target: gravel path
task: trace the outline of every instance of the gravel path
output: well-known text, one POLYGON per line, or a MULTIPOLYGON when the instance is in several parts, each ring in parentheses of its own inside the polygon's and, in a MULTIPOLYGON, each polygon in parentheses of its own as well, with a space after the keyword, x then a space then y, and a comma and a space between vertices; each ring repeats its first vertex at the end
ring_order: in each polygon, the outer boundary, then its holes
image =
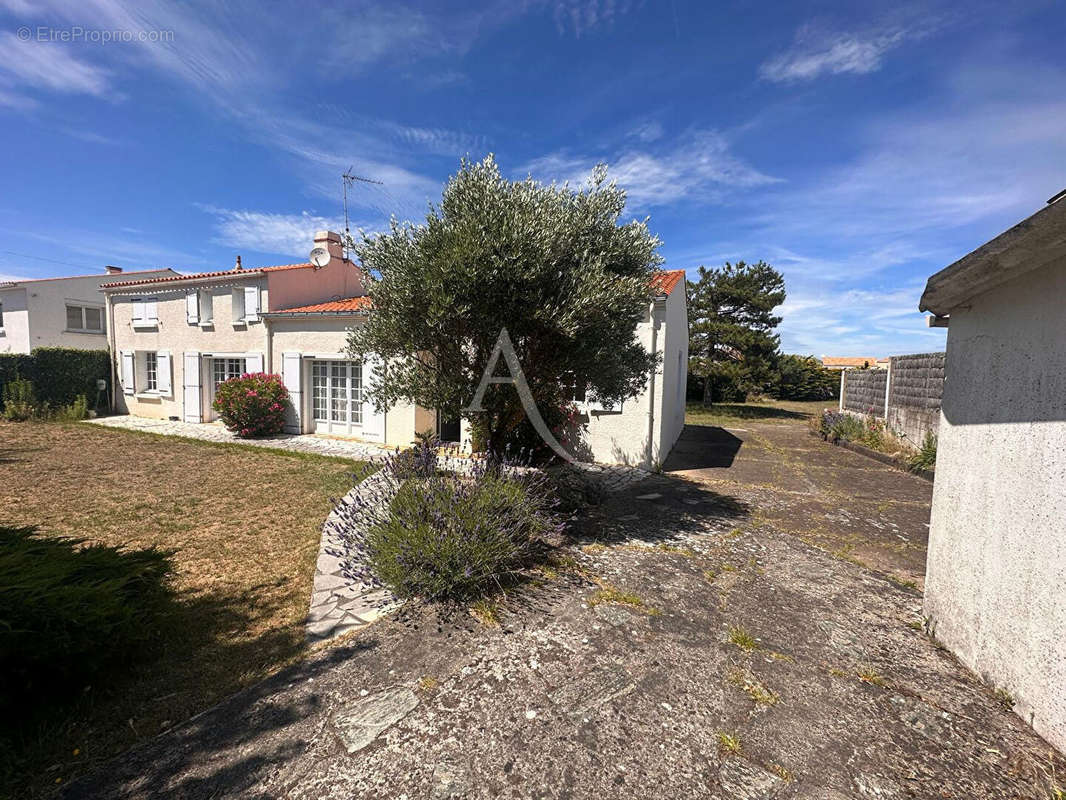
POLYGON ((258 439, 240 439, 218 422, 202 424, 144 418, 130 415, 122 415, 91 419, 86 423, 110 427, 217 442, 236 443, 260 447, 357 459, 366 459, 382 455, 391 449, 369 443, 308 434, 284 434, 258 439))

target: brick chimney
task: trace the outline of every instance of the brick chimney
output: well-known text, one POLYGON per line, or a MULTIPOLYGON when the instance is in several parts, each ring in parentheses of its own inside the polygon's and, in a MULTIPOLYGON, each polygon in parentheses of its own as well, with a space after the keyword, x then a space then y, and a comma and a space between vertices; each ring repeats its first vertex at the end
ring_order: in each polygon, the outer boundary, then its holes
POLYGON ((123 272, 123 268, 111 265, 105 265, 105 270, 106 274, 111 275, 120 274, 123 272))

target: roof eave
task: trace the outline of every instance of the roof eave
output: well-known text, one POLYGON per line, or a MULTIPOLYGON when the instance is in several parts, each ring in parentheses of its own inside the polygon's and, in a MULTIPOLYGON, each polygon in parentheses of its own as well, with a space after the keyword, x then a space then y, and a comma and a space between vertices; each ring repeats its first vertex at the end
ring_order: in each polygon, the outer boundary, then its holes
POLYGON ((182 288, 194 285, 200 285, 232 282, 233 280, 248 277, 259 277, 266 273, 261 269, 247 269, 239 271, 234 271, 223 275, 208 277, 191 277, 179 280, 172 278, 165 278, 125 283, 101 284, 100 291, 107 293, 116 293, 151 288, 156 286, 182 288))
POLYGON ((301 312, 281 311, 261 313, 259 317, 268 319, 282 319, 329 316, 334 317, 355 317, 367 315, 367 310, 346 310, 344 311, 305 311, 301 312))
POLYGON ((950 314, 952 310, 966 304, 975 297, 1066 255, 1066 202, 1058 201, 1038 211, 929 278, 919 304, 919 310, 931 312, 942 317, 950 314))

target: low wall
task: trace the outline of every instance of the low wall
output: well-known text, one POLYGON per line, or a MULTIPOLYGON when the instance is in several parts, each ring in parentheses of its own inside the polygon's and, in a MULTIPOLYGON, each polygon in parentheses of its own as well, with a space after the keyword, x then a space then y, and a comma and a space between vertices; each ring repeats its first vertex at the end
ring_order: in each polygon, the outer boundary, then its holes
POLYGON ((884 418, 888 371, 879 369, 867 369, 865 370, 847 370, 844 374, 843 391, 841 402, 843 410, 884 418))
POLYGON ((937 435, 939 426, 944 384, 945 352, 896 356, 890 359, 890 373, 886 419, 887 427, 898 435, 916 446, 920 446, 927 433, 937 435))
POLYGON ((891 356, 889 369, 848 370, 843 373, 840 406, 841 410, 883 419, 889 431, 916 447, 920 447, 927 433, 937 435, 940 421, 941 405, 944 388, 944 374, 945 352, 891 356))

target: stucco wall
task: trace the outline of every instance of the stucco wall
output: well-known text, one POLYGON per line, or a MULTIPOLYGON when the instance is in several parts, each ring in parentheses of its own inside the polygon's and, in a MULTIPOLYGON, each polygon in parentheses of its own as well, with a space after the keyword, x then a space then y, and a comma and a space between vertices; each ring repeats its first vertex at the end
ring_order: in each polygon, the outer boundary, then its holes
MULTIPOLYGON (((266 369, 267 336, 265 323, 261 321, 234 326, 233 322, 232 291, 234 287, 265 283, 259 276, 223 286, 210 287, 213 311, 213 325, 205 327, 187 322, 186 288, 157 291, 147 290, 138 297, 157 297, 158 326, 153 329, 134 329, 132 325, 132 296, 116 296, 112 298, 111 309, 113 325, 114 358, 119 359, 122 351, 170 351, 172 357, 171 394, 164 396, 150 396, 138 391, 133 395, 124 395, 116 374, 116 411, 154 418, 183 417, 184 352, 241 354, 256 353, 263 355, 266 369)), ((201 358, 202 386, 206 388, 211 378, 206 365, 201 358)), ((205 410, 208 398, 205 393, 203 399, 205 410)), ((260 301, 265 305, 265 297, 260 301)))
MULTIPOLYGON (((68 303, 84 307, 95 307, 104 312, 105 299, 99 288, 101 284, 121 280, 123 275, 103 274, 99 275, 51 279, 31 280, 14 289, 0 290, 0 301, 4 306, 4 336, 0 337, 0 352, 16 352, 27 353, 37 347, 59 347, 95 350, 107 349, 106 320, 104 330, 98 333, 75 332, 67 329, 66 307, 68 303), (8 317, 9 304, 12 312, 10 321, 8 317), (24 313, 15 314, 16 308, 24 313)), ((137 279, 174 274, 168 270, 131 272, 137 279)))
POLYGON ((652 303, 645 321, 637 326, 637 338, 647 349, 662 353, 660 364, 643 392, 635 398, 625 401, 620 412, 591 412, 588 416, 588 424, 583 439, 589 451, 579 455, 601 463, 620 463, 650 467, 665 461, 684 424, 684 389, 687 373, 688 326, 684 290, 678 287, 665 300, 652 303))
POLYGON ((1063 588, 1066 571, 1066 324, 1062 313, 1066 294, 1066 262, 1057 262, 978 297, 968 307, 951 310, 927 567, 925 610, 936 637, 989 682, 1013 693, 1017 712, 1061 751, 1066 749, 1066 605, 1063 588))
POLYGON ((269 284, 269 305, 264 304, 265 310, 274 311, 325 302, 331 300, 366 295, 362 282, 362 272, 352 263, 334 259, 325 267, 317 270, 307 269, 284 270, 267 273, 269 284))
MULTIPOLYGON (((271 343, 273 371, 281 374, 284 353, 301 353, 302 414, 303 432, 312 432, 313 424, 310 414, 310 364, 314 355, 346 358, 347 330, 362 323, 359 317, 330 316, 326 317, 295 317, 291 319, 272 318, 269 323, 271 327, 271 343)), ((435 427, 435 415, 430 411, 406 404, 401 404, 386 410, 384 422, 384 443, 391 445, 405 446, 413 441, 415 431, 435 427)))
POLYGON ((20 353, 27 354, 31 351, 29 325, 29 315, 26 303, 26 291, 23 287, 4 290, 0 290, 0 302, 3 314, 3 332, 0 336, 0 353, 20 353))

